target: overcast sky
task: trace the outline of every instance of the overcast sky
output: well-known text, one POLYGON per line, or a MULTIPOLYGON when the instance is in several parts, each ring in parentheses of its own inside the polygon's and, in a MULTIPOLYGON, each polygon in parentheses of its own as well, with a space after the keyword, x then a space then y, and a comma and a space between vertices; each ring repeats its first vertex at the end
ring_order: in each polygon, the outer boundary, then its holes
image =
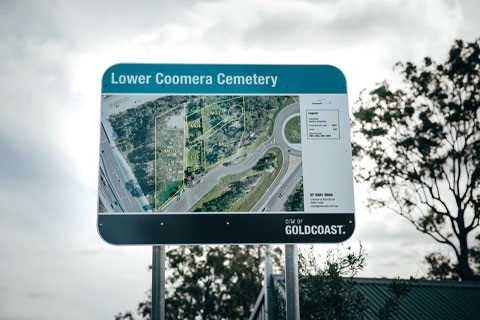
MULTIPOLYGON (((118 62, 135 62, 331 64, 340 68, 347 77, 350 105, 354 103, 361 89, 373 87, 376 82, 396 79, 392 68, 395 62, 407 60, 417 62, 427 55, 442 62, 455 39, 472 40, 480 35, 480 2, 473 0, 408 0, 396 1, 374 0, 357 1, 337 0, 277 0, 267 1, 239 0, 193 1, 10 1, 0 0, 0 175, 0 320, 49 319, 112 319, 115 313, 135 308, 137 302, 144 298, 151 281, 147 268, 151 261, 151 247, 113 246, 103 242, 97 233, 96 218, 101 76, 107 67, 118 62)), ((361 275, 370 277, 421 276, 425 274, 424 254, 441 248, 426 237, 419 234, 406 222, 389 212, 368 212, 363 203, 367 194, 364 187, 356 185, 356 233, 347 243, 356 247, 361 240, 368 252, 367 267, 361 275)))

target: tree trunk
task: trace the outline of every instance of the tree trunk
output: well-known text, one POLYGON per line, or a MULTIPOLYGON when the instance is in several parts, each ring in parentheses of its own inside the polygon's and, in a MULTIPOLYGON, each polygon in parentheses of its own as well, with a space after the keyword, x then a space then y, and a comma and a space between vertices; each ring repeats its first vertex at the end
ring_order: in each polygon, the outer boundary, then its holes
POLYGON ((466 231, 464 226, 459 224, 459 232, 460 252, 460 256, 457 257, 459 265, 459 269, 460 277, 462 281, 473 281, 473 273, 470 267, 469 262, 469 253, 468 242, 467 238, 468 234, 466 231))

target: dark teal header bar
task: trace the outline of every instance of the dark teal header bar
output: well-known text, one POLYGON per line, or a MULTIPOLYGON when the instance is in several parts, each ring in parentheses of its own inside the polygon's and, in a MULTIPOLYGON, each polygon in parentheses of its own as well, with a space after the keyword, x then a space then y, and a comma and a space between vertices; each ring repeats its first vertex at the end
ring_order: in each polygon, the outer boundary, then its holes
POLYGON ((282 94, 335 93, 339 94, 347 93, 346 82, 344 75, 338 68, 328 65, 237 65, 215 64, 116 64, 105 70, 102 81, 102 94, 150 94, 248 94, 282 94))

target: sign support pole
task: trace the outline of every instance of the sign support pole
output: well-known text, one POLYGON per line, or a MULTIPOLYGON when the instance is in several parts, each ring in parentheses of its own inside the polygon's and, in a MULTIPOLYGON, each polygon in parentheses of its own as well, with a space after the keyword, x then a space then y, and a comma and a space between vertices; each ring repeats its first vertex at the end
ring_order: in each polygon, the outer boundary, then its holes
POLYGON ((286 292, 286 320, 300 320, 299 290, 298 275, 298 264, 297 245, 285 245, 285 258, 286 272, 285 276, 286 292))
POLYGON ((152 307, 151 311, 152 315, 152 320, 164 320, 165 318, 165 254, 165 246, 153 246, 152 259, 152 293, 151 297, 152 301, 152 307))

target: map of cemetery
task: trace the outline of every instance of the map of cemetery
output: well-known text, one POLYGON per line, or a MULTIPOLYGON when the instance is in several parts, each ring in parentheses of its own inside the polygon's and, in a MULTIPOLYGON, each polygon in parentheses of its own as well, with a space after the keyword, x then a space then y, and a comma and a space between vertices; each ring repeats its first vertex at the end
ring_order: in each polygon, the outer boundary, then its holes
POLYGON ((239 212, 302 211, 304 206, 299 96, 223 96, 207 95, 203 96, 175 95, 103 95, 102 99, 99 189, 99 212, 107 213, 154 212, 239 212))

